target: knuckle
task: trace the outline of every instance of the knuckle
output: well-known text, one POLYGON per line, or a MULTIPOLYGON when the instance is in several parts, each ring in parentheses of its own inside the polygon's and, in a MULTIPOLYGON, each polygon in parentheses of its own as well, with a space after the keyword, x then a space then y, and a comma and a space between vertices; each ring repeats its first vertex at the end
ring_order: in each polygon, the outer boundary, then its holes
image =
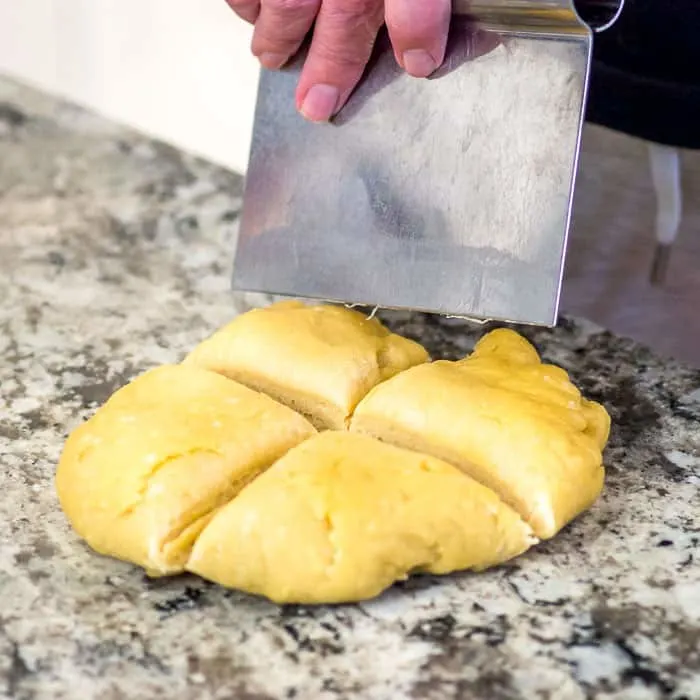
POLYGON ((372 50, 377 33, 383 22, 383 2, 375 0, 339 0, 325 7, 324 31, 319 31, 314 36, 314 50, 320 60, 345 67, 361 68, 365 65, 372 50))
POLYGON ((353 0, 349 2, 345 0, 341 2, 334 3, 326 10, 326 18, 328 26, 332 28, 334 32, 344 37, 356 38, 366 35, 373 38, 383 22, 383 5, 375 0, 353 0))
POLYGON ((340 0, 329 5, 328 12, 329 17, 339 22, 360 23, 381 23, 383 16, 383 10, 382 3, 375 0, 340 0))
POLYGON ((322 39, 318 39, 314 45, 314 50, 316 58, 324 63, 333 64, 344 67, 360 68, 364 66, 371 51, 372 42, 368 41, 361 44, 354 43, 339 43, 322 39))
POLYGON ((358 17, 368 17, 382 14, 382 3, 375 0, 340 0, 342 1, 332 4, 331 11, 347 18, 358 17))
POLYGON ((319 10, 321 0, 263 0, 260 20, 256 25, 256 29, 253 41, 253 53, 258 55, 264 52, 282 53, 286 54, 294 52, 303 40, 319 10))
POLYGON ((269 0, 266 4, 268 9, 272 10, 276 13, 287 16, 292 15, 302 15, 306 16, 310 14, 315 14, 319 6, 319 0, 269 0))

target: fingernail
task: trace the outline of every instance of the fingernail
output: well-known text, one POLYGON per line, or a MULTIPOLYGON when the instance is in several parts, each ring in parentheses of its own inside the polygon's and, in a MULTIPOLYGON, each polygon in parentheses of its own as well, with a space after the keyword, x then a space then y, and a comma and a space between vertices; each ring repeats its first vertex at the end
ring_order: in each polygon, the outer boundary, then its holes
POLYGON ((301 106, 300 110, 303 116, 311 121, 322 122, 327 121, 335 114, 340 97, 339 90, 334 86, 322 84, 316 84, 308 92, 301 106))
POLYGON ((427 51, 421 50, 408 50, 403 55, 404 69, 411 75, 415 77, 429 77, 438 67, 434 59, 427 51))
POLYGON ((267 69, 274 70, 281 68, 287 61, 289 57, 286 55, 266 52, 260 55, 259 58, 260 63, 267 69))

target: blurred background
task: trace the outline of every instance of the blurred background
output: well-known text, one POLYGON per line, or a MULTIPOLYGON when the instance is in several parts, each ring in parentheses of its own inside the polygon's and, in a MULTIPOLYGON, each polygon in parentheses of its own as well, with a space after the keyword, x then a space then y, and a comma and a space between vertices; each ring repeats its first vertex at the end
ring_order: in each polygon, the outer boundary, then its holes
MULTIPOLYGON (((700 153, 692 138, 700 138, 700 119, 693 123, 686 104, 677 102, 674 91, 644 93, 644 80, 629 93, 625 77, 637 70, 645 72, 644 61, 627 60, 641 51, 633 42, 641 37, 639 15, 633 15, 602 56, 604 79, 595 84, 596 120, 604 125, 586 125, 563 302, 564 311, 584 316, 614 331, 643 341, 661 353, 700 366, 700 153), (653 103, 653 117, 664 122, 662 141, 683 129, 673 127, 685 118, 684 135, 678 143, 654 145, 654 128, 635 130, 628 112, 641 114, 653 103), (665 278, 653 285, 650 279, 659 237, 675 236, 665 278), (626 99, 630 93, 626 115, 615 100, 626 99), (625 55, 615 53, 615 46, 628 50, 625 55)), ((258 68, 249 54, 250 31, 221 0, 0 0, 0 72, 64 97, 230 169, 244 173, 250 139, 258 68)), ((690 29, 699 16, 680 13, 682 23, 690 29)), ((671 74, 650 76, 655 85, 675 80, 671 74)), ((680 3, 660 1, 674 15, 680 3)), ((682 45, 670 51, 683 64, 682 45)), ((637 0, 637 7, 652 7, 653 0, 637 0)), ((676 31, 667 40, 678 42, 676 31)), ((654 16, 647 25, 659 24, 654 16)))
POLYGON ((24 0, 0 0, 0 70, 56 93, 239 172, 245 169, 250 139, 258 69, 249 53, 250 29, 220 0, 24 0))

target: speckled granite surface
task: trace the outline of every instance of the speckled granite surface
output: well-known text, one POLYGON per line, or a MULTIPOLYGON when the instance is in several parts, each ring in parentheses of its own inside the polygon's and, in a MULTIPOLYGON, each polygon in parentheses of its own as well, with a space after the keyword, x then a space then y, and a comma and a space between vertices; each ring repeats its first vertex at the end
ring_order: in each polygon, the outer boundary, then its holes
MULTIPOLYGON (((661 361, 644 349, 583 322, 565 319, 558 329, 531 334, 547 358, 567 367, 590 395, 604 401, 614 416, 615 430, 606 460, 610 472, 605 495, 595 508, 558 536, 510 565, 486 574, 416 580, 369 604, 329 609, 281 608, 189 578, 152 582, 132 567, 94 556, 72 535, 58 508, 51 480, 65 434, 129 377, 155 364, 176 359, 235 312, 227 284, 242 183, 236 177, 15 84, 0 80, 0 693, 11 698, 135 698, 268 700, 274 698, 558 699, 700 699, 700 390, 700 373, 661 361)), ((390 318, 395 328, 423 340, 434 353, 451 357, 466 352, 480 331, 454 322, 397 314, 390 318)))

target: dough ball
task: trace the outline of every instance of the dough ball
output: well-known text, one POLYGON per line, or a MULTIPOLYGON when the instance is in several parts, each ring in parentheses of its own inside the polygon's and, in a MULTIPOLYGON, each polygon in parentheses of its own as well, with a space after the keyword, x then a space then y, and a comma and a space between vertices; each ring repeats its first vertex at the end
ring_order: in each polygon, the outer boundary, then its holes
POLYGON ((542 363, 534 347, 512 330, 487 333, 467 359, 430 363, 426 349, 352 310, 287 301, 246 313, 202 343, 181 365, 165 366, 143 374, 117 392, 67 439, 55 479, 61 505, 76 532, 97 552, 141 565, 153 576, 191 571, 215 582, 285 603, 337 603, 370 599, 413 572, 444 574, 459 570, 482 570, 517 556, 541 539, 551 537, 596 500, 603 486, 602 451, 608 439, 611 419, 601 405, 583 398, 564 370, 542 363))
POLYGON ((56 485, 61 505, 77 533, 97 552, 139 564, 154 575, 182 572, 194 540, 216 510, 233 498, 244 486, 294 446, 316 432, 305 418, 263 395, 212 372, 193 366, 164 366, 145 373, 115 393, 95 415, 69 435, 56 474, 56 485))
POLYGON ((444 574, 457 570, 488 568, 520 554, 536 541, 529 526, 493 492, 443 461, 388 445, 366 436, 344 432, 324 432, 294 448, 215 515, 196 542, 186 569, 221 584, 264 596, 278 603, 331 603, 372 599, 393 583, 417 571, 444 574))
POLYGON ((350 430, 371 435, 390 443, 417 450, 445 460, 496 492, 530 524, 539 538, 549 538, 594 502, 602 490, 604 479, 602 452, 609 435, 610 419, 603 407, 582 397, 564 370, 541 362, 535 349, 514 331, 502 329, 486 335, 477 345, 473 354, 458 362, 441 361, 412 368, 373 389, 356 409, 350 430))
POLYGON ((305 415, 320 429, 344 429, 357 403, 378 383, 410 367, 428 361, 427 351, 419 344, 392 333, 376 319, 369 320, 361 313, 341 307, 325 305, 314 306, 295 301, 285 301, 241 315, 198 346, 185 360, 185 364, 199 366, 219 373, 266 394, 305 415))

